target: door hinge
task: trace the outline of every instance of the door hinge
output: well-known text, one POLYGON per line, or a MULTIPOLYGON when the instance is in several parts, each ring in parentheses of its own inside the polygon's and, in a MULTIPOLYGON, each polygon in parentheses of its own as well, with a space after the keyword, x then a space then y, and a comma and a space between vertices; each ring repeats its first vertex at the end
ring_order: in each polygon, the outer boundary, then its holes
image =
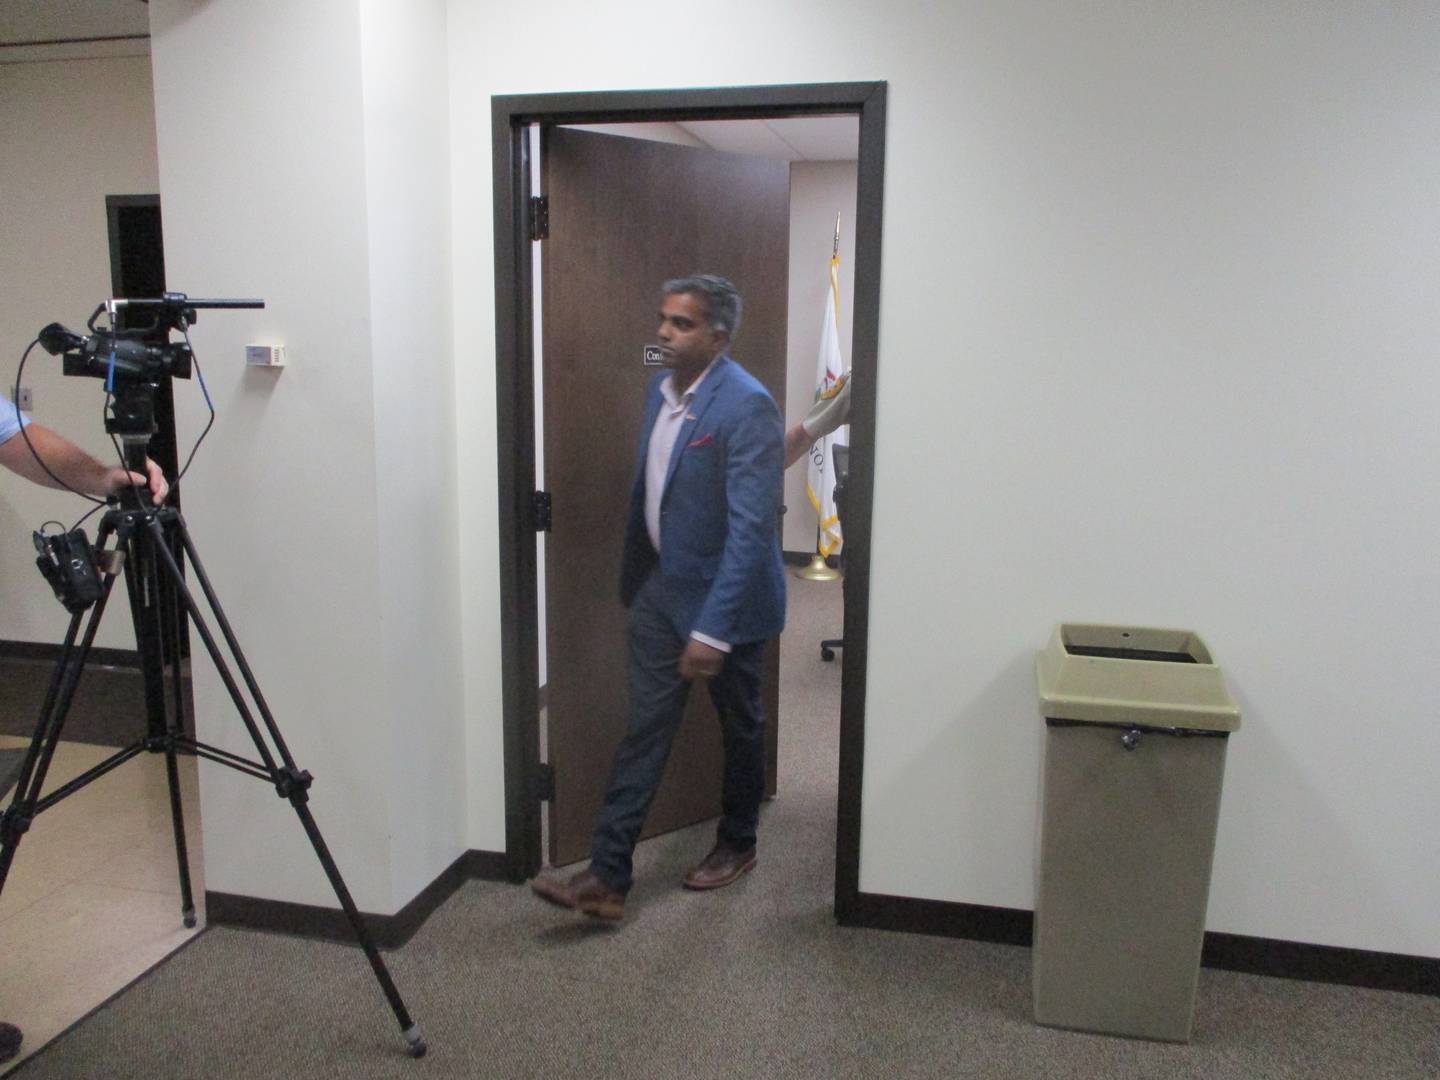
POLYGON ((531 196, 529 206, 529 234, 532 241, 549 239, 549 211, 548 196, 531 196))
POLYGON ((536 532, 551 532, 553 520, 552 511, 552 498, 550 492, 540 491, 535 491, 533 501, 535 526, 536 532))
POLYGON ((535 790, 536 798, 540 801, 553 801, 555 796, 555 771, 553 765, 543 762, 537 764, 537 771, 535 775, 535 790))

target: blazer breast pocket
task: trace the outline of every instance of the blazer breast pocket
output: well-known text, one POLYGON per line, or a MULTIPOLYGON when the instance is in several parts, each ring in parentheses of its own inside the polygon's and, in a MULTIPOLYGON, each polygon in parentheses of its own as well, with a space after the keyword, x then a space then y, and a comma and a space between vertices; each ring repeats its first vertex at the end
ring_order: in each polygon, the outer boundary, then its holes
POLYGON ((713 433, 706 434, 702 433, 687 441, 679 460, 679 466, 693 475, 708 475, 718 469, 722 460, 721 447, 713 433))

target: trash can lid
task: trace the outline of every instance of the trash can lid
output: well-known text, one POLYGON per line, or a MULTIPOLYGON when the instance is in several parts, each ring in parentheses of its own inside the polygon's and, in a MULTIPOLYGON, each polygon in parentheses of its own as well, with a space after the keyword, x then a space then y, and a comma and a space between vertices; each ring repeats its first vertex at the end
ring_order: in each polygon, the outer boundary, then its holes
POLYGON ((1228 695, 1221 672, 1204 643, 1194 631, 1110 625, 1062 623, 1057 626, 1047 647, 1038 654, 1036 665, 1041 714, 1046 718, 1112 724, 1132 724, 1227 732, 1239 730, 1239 711, 1228 695))

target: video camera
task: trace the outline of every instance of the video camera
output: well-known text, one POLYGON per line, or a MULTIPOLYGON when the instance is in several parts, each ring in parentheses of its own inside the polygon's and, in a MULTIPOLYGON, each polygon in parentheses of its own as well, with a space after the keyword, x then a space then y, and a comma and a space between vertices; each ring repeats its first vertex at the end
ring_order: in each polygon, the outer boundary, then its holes
POLYGON ((187 341, 169 342, 169 330, 184 332, 195 323, 199 309, 263 309, 262 299, 191 299, 183 293, 165 293, 161 298, 113 299, 100 304, 87 322, 88 337, 83 337, 58 323, 48 324, 37 336, 42 347, 51 354, 63 356, 63 375, 104 378, 107 390, 115 396, 106 423, 107 432, 124 437, 147 438, 155 432, 153 391, 167 378, 191 378, 193 355, 187 341), (121 316, 152 316, 146 323, 119 328, 121 316), (103 312, 109 315, 110 327, 97 329, 94 323, 103 312))

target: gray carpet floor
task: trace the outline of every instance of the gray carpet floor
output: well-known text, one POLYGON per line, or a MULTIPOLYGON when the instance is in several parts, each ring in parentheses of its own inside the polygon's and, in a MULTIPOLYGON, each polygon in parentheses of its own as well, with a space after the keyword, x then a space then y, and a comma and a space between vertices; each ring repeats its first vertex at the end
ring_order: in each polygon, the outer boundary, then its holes
POLYGON ((637 852, 637 884, 619 927, 597 924, 543 904, 519 886, 473 882, 460 889, 388 963, 431 1048, 425 1060, 411 1061, 363 956, 353 947, 214 928, 17 1070, 27 1080, 44 1077, 975 1077, 1440 1078, 1440 999, 1202 970, 1194 1039, 1189 1045, 1160 1044, 1039 1028, 1030 1021, 1029 949, 923 936, 836 928, 832 915, 839 666, 822 663, 814 644, 839 626, 839 588, 794 582, 783 661, 780 795, 765 808, 758 870, 727 890, 695 895, 677 887, 685 869, 709 847, 708 824, 646 841, 637 852))

